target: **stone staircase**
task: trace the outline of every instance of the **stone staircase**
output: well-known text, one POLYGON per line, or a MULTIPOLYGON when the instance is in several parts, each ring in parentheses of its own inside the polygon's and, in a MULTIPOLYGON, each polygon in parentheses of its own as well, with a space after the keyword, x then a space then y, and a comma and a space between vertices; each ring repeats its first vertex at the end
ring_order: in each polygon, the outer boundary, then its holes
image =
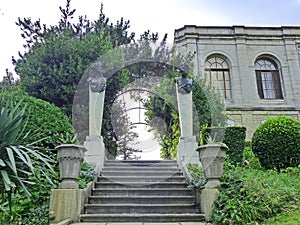
POLYGON ((84 214, 80 215, 80 222, 200 222, 205 220, 204 214, 200 214, 199 205, 195 204, 195 198, 192 189, 188 188, 185 178, 178 167, 176 161, 143 160, 135 161, 127 161, 107 160, 104 165, 103 171, 97 180, 85 208, 84 214))

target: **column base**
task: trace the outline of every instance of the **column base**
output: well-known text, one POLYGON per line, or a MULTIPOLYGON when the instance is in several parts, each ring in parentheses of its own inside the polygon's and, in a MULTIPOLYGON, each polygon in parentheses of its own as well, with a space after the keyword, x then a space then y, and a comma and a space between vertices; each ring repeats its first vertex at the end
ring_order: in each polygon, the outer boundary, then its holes
POLYGON ((87 135, 86 140, 84 143, 84 147, 88 150, 85 152, 84 161, 94 166, 97 173, 101 172, 104 164, 105 156, 105 147, 102 136, 88 136, 87 135))

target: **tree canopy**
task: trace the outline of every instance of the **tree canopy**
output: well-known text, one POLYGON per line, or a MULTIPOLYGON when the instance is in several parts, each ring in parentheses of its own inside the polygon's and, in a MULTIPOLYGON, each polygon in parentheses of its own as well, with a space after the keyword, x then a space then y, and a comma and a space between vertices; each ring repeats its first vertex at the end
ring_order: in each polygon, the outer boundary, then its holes
POLYGON ((23 54, 19 53, 20 59, 13 58, 13 62, 16 71, 20 78, 22 88, 32 96, 48 101, 60 107, 69 116, 71 116, 73 98, 78 83, 84 72, 89 66, 93 62, 102 54, 116 46, 128 43, 134 38, 134 33, 128 34, 127 30, 129 27, 129 21, 124 21, 122 17, 116 24, 110 23, 109 18, 107 18, 103 12, 103 6, 102 4, 98 20, 91 21, 85 16, 79 16, 77 22, 71 22, 75 14, 76 10, 71 8, 70 4, 71 0, 67 0, 66 8, 59 7, 62 15, 58 25, 48 27, 44 24, 42 25, 40 20, 33 21, 29 18, 19 18, 17 24, 20 28, 22 32, 21 36, 25 39, 24 47, 25 51, 23 54))

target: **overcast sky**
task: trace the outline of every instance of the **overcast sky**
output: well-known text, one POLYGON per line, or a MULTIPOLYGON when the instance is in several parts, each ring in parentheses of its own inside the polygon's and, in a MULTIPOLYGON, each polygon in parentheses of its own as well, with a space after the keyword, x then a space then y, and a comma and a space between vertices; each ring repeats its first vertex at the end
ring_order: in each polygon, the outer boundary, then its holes
MULTIPOLYGON (((269 26, 300 25, 300 0, 153 0, 149 1, 135 0, 71 0, 71 6, 76 9, 75 18, 81 15, 87 15, 89 19, 96 19, 99 13, 101 2, 104 4, 104 12, 114 23, 122 17, 126 20, 130 20, 131 27, 130 31, 135 32, 138 37, 144 31, 149 29, 154 32, 158 32, 161 38, 167 32, 169 36, 169 42, 172 43, 174 30, 182 27, 185 25, 223 25, 230 26, 235 25, 258 26, 269 26)), ((0 43, 0 77, 5 74, 5 68, 14 69, 11 63, 11 56, 18 56, 18 51, 23 51, 21 33, 18 27, 15 23, 18 17, 30 17, 34 19, 41 19, 41 22, 50 25, 57 24, 60 18, 59 6, 65 6, 66 0, 1 0, 0 5, 0 24, 1 28, 0 43)))

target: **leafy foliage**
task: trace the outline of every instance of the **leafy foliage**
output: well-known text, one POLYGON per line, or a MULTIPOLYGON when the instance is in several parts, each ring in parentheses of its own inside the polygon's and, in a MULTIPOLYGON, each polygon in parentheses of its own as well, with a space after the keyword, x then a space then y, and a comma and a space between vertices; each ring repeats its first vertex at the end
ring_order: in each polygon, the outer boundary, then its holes
POLYGON ((29 178, 31 182, 35 183, 35 185, 27 186, 31 194, 30 198, 24 197, 24 191, 20 190, 12 195, 12 206, 10 211, 6 206, 7 201, 2 204, 2 208, 0 210, 0 224, 6 225, 15 224, 20 224, 37 225, 35 224, 44 225, 48 225, 50 222, 49 204, 50 200, 50 193, 51 189, 57 188, 58 183, 59 179, 57 168, 53 166, 54 171, 50 172, 45 171, 52 182, 51 184, 39 171, 39 170, 44 168, 44 164, 40 163, 35 166, 39 168, 36 172, 36 176, 30 176, 29 178))
POLYGON ((189 186, 199 189, 203 189, 207 181, 204 174, 203 168, 196 164, 188 164, 187 170, 188 169, 191 176, 191 180, 189 180, 189 186))
POLYGON ((128 35, 129 21, 124 21, 123 18, 115 25, 108 20, 103 12, 103 4, 101 7, 99 18, 95 21, 88 20, 86 16, 79 16, 77 24, 69 21, 73 17, 76 10, 70 8, 70 0, 67 0, 67 4, 65 9, 60 7, 62 17, 58 24, 49 28, 45 24, 41 24, 40 20, 33 22, 30 18, 18 19, 17 24, 22 31, 22 36, 26 43, 24 47, 26 51, 23 55, 20 53, 20 59, 13 59, 13 62, 16 67, 16 71, 20 77, 22 88, 32 96, 48 101, 59 107, 71 118, 72 108, 73 98, 78 84, 85 70, 102 54, 116 46, 128 43, 133 39, 134 34, 128 35))
MULTIPOLYGON (((126 131, 131 132, 130 130, 129 123, 128 119, 124 113, 124 108, 121 104, 116 98, 117 95, 121 93, 123 88, 130 83, 130 75, 128 70, 124 69, 116 73, 112 78, 107 81, 107 86, 105 96, 104 108, 104 112, 102 124, 102 131, 105 145, 113 158, 116 156, 121 154, 122 148, 118 148, 118 143, 122 145, 124 151, 126 152, 126 146, 128 141, 134 139, 135 133, 126 134, 126 131), (113 113, 117 114, 113 116, 116 121, 112 121, 112 115, 113 113), (123 135, 124 139, 127 134, 127 140, 121 140, 123 135)), ((130 153, 131 151, 127 152, 130 153)))
POLYGON ((229 164, 225 165, 224 175, 221 182, 221 191, 215 204, 215 208, 212 215, 212 223, 218 225, 225 225, 230 224, 235 225, 254 224, 259 223, 279 213, 283 212, 287 209, 297 205, 300 197, 299 174, 297 175, 290 173, 278 173, 274 171, 265 171, 248 168, 236 167, 229 164))
POLYGON ((199 77, 194 78, 193 95, 193 103, 195 107, 198 118, 198 128, 194 128, 195 135, 198 137, 200 130, 205 127, 225 127, 226 121, 225 106, 221 99, 219 94, 212 85, 209 84, 205 78, 199 77))
POLYGON ((260 166, 259 158, 253 153, 252 148, 251 146, 246 146, 244 152, 244 160, 245 166, 250 168, 257 169, 261 169, 261 164, 260 166))
POLYGON ((144 104, 147 109, 146 116, 146 122, 151 125, 156 137, 160 144, 161 148, 160 153, 160 157, 164 159, 172 159, 176 156, 177 150, 177 146, 179 142, 180 134, 180 125, 178 113, 174 104, 177 104, 176 96, 167 93, 172 93, 172 89, 174 90, 172 78, 168 78, 166 77, 159 86, 156 91, 158 95, 152 95, 144 104), (167 98, 161 98, 164 96, 170 96, 167 98))
MULTIPOLYGON (((24 192, 20 191, 16 193, 12 196, 12 209, 10 210, 5 206, 9 203, 7 202, 0 205, 0 224, 7 225, 15 224, 42 225, 49 225, 52 218, 49 211, 50 195, 51 189, 57 188, 59 181, 59 177, 58 168, 56 165, 53 172, 49 173, 48 175, 54 183, 49 183, 45 178, 38 173, 36 177, 31 176, 30 179, 31 181, 36 183, 36 185, 32 185, 28 187, 31 194, 31 198, 24 198, 24 192)), ((96 175, 95 171, 93 167, 87 163, 83 163, 81 167, 79 179, 77 181, 79 188, 84 189, 89 182, 93 181, 96 175)), ((45 167, 41 164, 39 164, 40 167, 45 167)))
MULTIPOLYGON (((194 124, 193 131, 195 136, 199 137, 199 130, 204 127, 211 124, 220 125, 225 125, 226 117, 224 113, 224 107, 223 103, 219 99, 218 95, 212 87, 206 83, 205 79, 199 78, 195 78, 194 83, 192 95, 194 107, 194 124)), ((162 129, 158 127, 160 126, 155 127, 158 133, 161 137, 161 157, 167 159, 175 158, 180 137, 180 130, 179 117, 178 113, 174 107, 174 101, 177 106, 177 101, 176 96, 172 96, 175 98, 172 101, 168 102, 163 99, 155 98, 152 99, 146 104, 149 109, 146 115, 148 116, 147 120, 150 121, 154 118, 158 117, 162 118, 167 125, 167 129, 162 129)), ((161 85, 158 89, 158 93, 162 92, 161 96, 165 96, 163 92, 171 89, 173 87, 169 84, 174 80, 170 79, 165 81, 166 85, 161 85)), ((179 75, 176 72, 174 76, 179 75)))
POLYGON ((260 125, 254 133, 252 139, 252 147, 253 151, 259 159, 262 166, 268 169, 276 168, 278 171, 284 168, 296 166, 300 165, 300 121, 295 119, 284 116, 279 116, 274 118, 268 118, 264 123, 260 125))
POLYGON ((3 76, 3 80, 1 81, 0 82, 0 92, 12 91, 18 89, 19 84, 19 80, 15 80, 12 73, 7 70, 9 69, 6 69, 6 75, 3 76))
POLYGON ((226 128, 222 127, 209 127, 205 126, 205 128, 204 126, 200 132, 200 145, 204 145, 209 143, 223 143, 224 141, 226 130, 226 128))
POLYGON ((89 164, 85 162, 83 162, 81 166, 80 174, 78 179, 77 182, 79 186, 80 189, 82 189, 86 188, 87 184, 95 179, 96 175, 96 171, 95 171, 94 167, 93 167, 89 164))
POLYGON ((225 133, 224 142, 227 146, 228 148, 226 153, 229 158, 229 159, 233 164, 238 165, 243 165, 244 154, 245 144, 246 131, 246 127, 227 127, 225 133))
POLYGON ((3 97, 1 97, 0 102, 0 168, 1 178, 0 182, 1 200, 1 205, 7 201, 11 208, 11 196, 14 191, 21 189, 27 197, 32 196, 27 186, 35 184, 36 178, 41 177, 45 178, 49 184, 52 182, 47 173, 53 172, 52 164, 54 161, 48 156, 25 145, 23 147, 22 143, 26 135, 23 125, 25 114, 25 108, 19 110, 20 104, 19 102, 14 108, 10 108, 9 103, 4 103, 3 97))
POLYGON ((243 165, 244 156, 245 142, 246 132, 246 128, 244 127, 228 127, 224 128, 220 127, 205 127, 201 130, 200 135, 200 145, 203 145, 208 143, 208 138, 210 137, 212 138, 214 143, 224 143, 229 148, 225 151, 228 157, 231 162, 232 163, 236 165, 243 165))
POLYGON ((38 146, 46 148, 53 148, 61 144, 61 139, 69 135, 74 135, 74 130, 67 117, 62 112, 59 108, 48 102, 32 97, 21 91, 16 91, 12 92, 4 92, 0 94, 0 98, 9 105, 10 109, 11 108, 18 104, 20 108, 24 108, 24 116, 26 116, 26 125, 24 122, 23 127, 27 133, 26 138, 23 143, 31 144, 38 140, 43 139, 39 142, 35 143, 35 146, 38 146))

